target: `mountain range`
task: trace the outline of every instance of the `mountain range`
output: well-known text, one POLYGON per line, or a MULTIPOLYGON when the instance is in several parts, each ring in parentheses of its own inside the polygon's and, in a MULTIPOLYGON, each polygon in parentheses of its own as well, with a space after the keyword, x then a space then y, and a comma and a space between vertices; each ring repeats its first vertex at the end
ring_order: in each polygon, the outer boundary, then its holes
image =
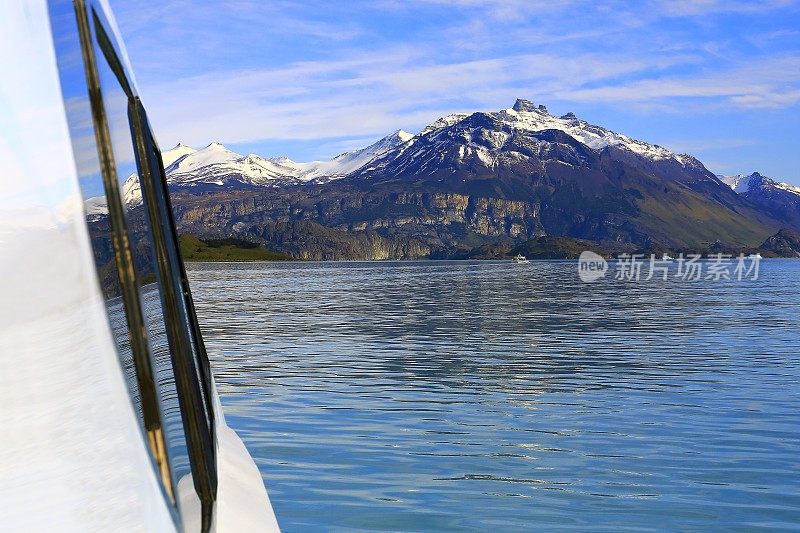
POLYGON ((255 154, 241 155, 230 150, 215 141, 199 151, 179 143, 176 147, 161 153, 170 184, 174 186, 190 187, 213 190, 218 187, 239 188, 262 187, 266 186, 275 187, 308 183, 323 183, 344 177, 413 138, 412 134, 399 130, 367 147, 351 152, 346 152, 328 161, 296 162, 286 157, 264 158, 255 154))
MULTIPOLYGON (((162 153, 179 231, 212 238, 229 237, 254 241, 301 259, 362 259, 469 256, 472 250, 509 250, 544 237, 576 239, 610 249, 674 250, 709 247, 756 248, 783 229, 800 231, 800 189, 754 173, 748 176, 716 176, 695 158, 588 123, 573 114, 554 116, 543 106, 519 98, 511 108, 498 111, 453 114, 438 119, 415 135, 399 130, 365 148, 340 155, 328 161, 296 162, 286 158, 238 154, 215 142, 199 150, 180 144, 162 153)), ((125 197, 130 206, 138 199, 125 197)))
POLYGON ((780 182, 764 176, 757 172, 747 175, 719 176, 722 181, 728 185, 741 196, 758 206, 758 208, 780 222, 783 226, 796 229, 800 227, 800 187, 795 186, 784 182, 780 182))

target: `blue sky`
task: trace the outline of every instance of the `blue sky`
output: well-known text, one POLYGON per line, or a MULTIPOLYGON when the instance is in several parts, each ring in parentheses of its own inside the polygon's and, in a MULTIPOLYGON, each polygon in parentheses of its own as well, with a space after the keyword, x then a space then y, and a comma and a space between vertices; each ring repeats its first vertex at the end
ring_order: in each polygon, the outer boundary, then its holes
POLYGON ((398 128, 416 132, 440 116, 453 112, 509 108, 518 96, 547 106, 554 115, 571 111, 590 122, 700 158, 713 171, 726 174, 756 171, 800 185, 800 2, 792 0, 736 1, 698 0, 607 2, 516 0, 472 0, 268 1, 111 0, 139 86, 163 148, 182 142, 200 147, 215 139, 239 151, 288 156, 299 161, 324 158, 365 145, 398 128))

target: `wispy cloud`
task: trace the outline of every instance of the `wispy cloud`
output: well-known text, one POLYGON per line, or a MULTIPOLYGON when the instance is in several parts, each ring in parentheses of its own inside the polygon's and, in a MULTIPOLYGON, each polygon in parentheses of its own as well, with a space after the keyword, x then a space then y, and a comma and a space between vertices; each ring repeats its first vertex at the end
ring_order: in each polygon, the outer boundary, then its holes
POLYGON ((635 58, 622 61, 593 54, 565 57, 546 54, 523 54, 508 57, 429 65, 420 51, 401 47, 394 51, 363 55, 335 61, 298 63, 279 69, 222 72, 165 82, 141 90, 153 106, 153 115, 160 132, 174 139, 178 135, 186 142, 198 142, 208 138, 208 131, 233 143, 270 138, 303 139, 375 134, 403 127, 418 129, 446 112, 492 107, 500 100, 507 108, 516 96, 527 95, 545 99, 570 100, 557 94, 564 87, 576 88, 630 74, 666 68, 693 59, 680 55, 662 57, 658 64, 635 58), (213 100, 213 106, 202 105, 213 100))
POLYGON ((800 58, 793 56, 767 59, 760 62, 733 66, 713 72, 699 72, 688 75, 641 80, 593 88, 561 91, 557 96, 565 100, 620 103, 637 103, 670 102, 675 109, 686 109, 685 100, 697 99, 702 100, 701 105, 708 105, 707 100, 712 100, 711 105, 734 108, 763 107, 785 107, 800 102, 800 58))
MULTIPOLYGON (((674 135, 657 130, 653 116, 661 127, 688 129, 695 137, 724 138, 718 130, 738 119, 761 120, 762 136, 775 130, 771 113, 779 109, 796 117, 800 112, 800 38, 800 7, 796 0, 664 0, 591 2, 584 0, 384 0, 339 2, 230 0, 223 2, 181 0, 113 1, 151 117, 164 144, 182 141, 201 145, 211 140, 244 143, 296 140, 305 147, 313 140, 333 151, 342 139, 370 139, 398 128, 418 129, 447 112, 498 109, 511 105, 515 97, 526 97, 557 108, 588 112, 608 126, 633 129, 632 133, 657 142, 674 135)), ((743 157, 744 151, 730 148, 732 157, 743 157)))
POLYGON ((662 13, 673 17, 688 17, 722 13, 763 13, 767 11, 782 9, 796 5, 793 0, 662 0, 657 3, 662 13))

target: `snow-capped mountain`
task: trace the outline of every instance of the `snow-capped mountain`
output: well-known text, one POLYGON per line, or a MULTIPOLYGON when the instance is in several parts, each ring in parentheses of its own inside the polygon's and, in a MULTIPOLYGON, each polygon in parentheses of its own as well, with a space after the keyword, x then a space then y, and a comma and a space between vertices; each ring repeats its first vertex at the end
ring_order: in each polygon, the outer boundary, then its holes
POLYGON ((131 174, 123 183, 121 190, 123 201, 127 207, 131 208, 142 204, 142 195, 139 178, 137 174, 131 174))
MULTIPOLYGON (((495 112, 458 113, 439 118, 414 137, 353 173, 353 177, 395 179, 401 177, 418 180, 433 177, 438 180, 460 175, 496 175, 506 169, 544 175, 555 171, 547 168, 552 162, 577 168, 596 156, 610 157, 650 173, 698 188, 716 190, 723 186, 716 177, 692 156, 674 153, 663 147, 634 139, 630 137, 587 122, 570 113, 559 117, 551 115, 543 105, 537 105, 519 98, 512 107, 495 112)), ((733 195, 723 192, 730 199, 733 195)))
POLYGON ((718 175, 717 176, 722 182, 729 186, 736 192, 740 194, 748 191, 750 187, 750 178, 754 177, 756 173, 749 175, 742 174, 730 176, 718 175))
POLYGON ((412 134, 399 130, 365 148, 341 154, 328 161, 296 162, 286 157, 264 158, 255 154, 242 155, 232 151, 217 142, 212 143, 199 151, 180 144, 162 154, 168 181, 172 186, 240 186, 250 187, 295 185, 305 182, 324 182, 341 178, 365 165, 412 138, 412 134))
MULTIPOLYGON (((758 176, 719 177, 708 171, 698 159, 584 121, 571 113, 552 116, 545 107, 520 98, 509 108, 492 112, 456 113, 439 118, 415 135, 399 130, 364 148, 344 153, 328 161, 295 162, 289 158, 239 154, 216 142, 198 150, 181 144, 163 153, 169 186, 173 192, 173 207, 179 230, 195 234, 226 235, 258 241, 299 257, 314 258, 407 257, 449 257, 475 247, 517 243, 547 235, 616 243, 636 248, 663 247, 670 249, 705 246, 715 240, 734 246, 756 246, 782 228, 800 229, 800 189, 758 176)), ((124 188, 127 198, 136 198, 134 187, 124 188)), ((87 210, 104 208, 87 201, 87 210)))
POLYGON ((298 169, 298 177, 305 181, 314 180, 327 181, 343 177, 361 168, 392 150, 404 144, 415 136, 402 130, 398 130, 367 147, 351 152, 345 152, 328 161, 315 161, 308 163, 296 163, 286 158, 270 159, 274 161, 286 162, 298 169))
POLYGON ((549 130, 562 131, 593 150, 600 150, 610 146, 626 150, 638 155, 655 161, 672 159, 684 165, 698 163, 696 159, 685 154, 676 154, 660 146, 644 142, 590 123, 579 118, 571 112, 559 117, 551 115, 545 105, 536 105, 528 100, 518 99, 512 107, 496 112, 467 114, 458 113, 442 117, 425 128, 419 135, 426 136, 451 127, 476 115, 485 117, 495 124, 497 133, 485 137, 470 144, 464 155, 474 152, 478 157, 489 164, 493 159, 492 151, 501 148, 509 137, 509 133, 515 131, 538 132, 549 130))
MULTIPOLYGON (((131 209, 142 204, 142 195, 138 175, 132 173, 122 184, 121 192, 122 198, 126 208, 131 209)), ((84 202, 84 210, 87 216, 91 219, 95 219, 108 214, 108 210, 106 196, 97 196, 88 198, 84 202)))
POLYGON ((264 186, 293 183, 297 181, 294 169, 266 159, 254 154, 242 155, 232 151, 216 141, 199 150, 187 150, 179 145, 168 151, 170 156, 185 152, 165 168, 168 182, 172 185, 194 186, 199 185, 214 185, 218 186, 229 185, 264 186))
POLYGON ((89 219, 93 220, 108 214, 108 210, 106 198, 105 196, 98 196, 94 197, 91 197, 84 200, 84 211, 89 219))
MULTIPOLYGON (((705 179, 717 181, 695 158, 685 154, 676 154, 660 146, 641 141, 587 122, 570 113, 559 117, 549 114, 545 107, 519 98, 512 107, 496 112, 466 114, 462 113, 451 114, 436 120, 415 136, 400 129, 363 149, 343 153, 328 161, 297 162, 285 157, 264 158, 255 154, 241 155, 215 142, 198 151, 181 143, 162 154, 170 184, 174 186, 273 186, 294 185, 306 182, 320 183, 342 178, 355 173, 361 174, 390 166, 392 161, 405 154, 419 152, 410 148, 424 141, 436 140, 439 133, 462 125, 471 131, 464 131, 459 156, 463 161, 475 157, 489 169, 496 165, 501 152, 509 153, 507 143, 515 133, 539 133, 549 131, 561 131, 592 150, 616 149, 658 164, 667 163, 680 166, 690 172, 700 171, 706 174, 705 179)), ((440 140, 446 145, 452 141, 445 134, 440 140)), ((416 167, 409 160, 405 166, 416 167)), ((428 164, 437 165, 434 160, 428 164)))
POLYGON ((557 117, 530 101, 518 99, 512 107, 494 112, 458 113, 439 118, 414 136, 399 131, 364 149, 343 154, 327 162, 298 163, 283 157, 266 160, 281 168, 282 177, 269 183, 278 185, 289 176, 297 186, 248 189, 245 208, 231 186, 249 179, 238 169, 235 177, 227 169, 241 160, 220 148, 221 160, 192 166, 203 150, 178 160, 168 169, 171 185, 178 188, 177 179, 205 179, 203 195, 182 196, 176 201, 177 221, 187 231, 198 233, 209 230, 277 243, 289 250, 289 240, 306 251, 340 239, 338 232, 355 233, 357 243, 342 237, 350 245, 407 257, 425 251, 448 254, 463 247, 529 239, 542 234, 644 246, 691 247, 718 240, 736 245, 758 244, 783 226, 773 218, 760 214, 755 205, 734 192, 694 158, 589 123, 570 114, 557 117), (222 172, 232 177, 208 185, 222 172))
POLYGON ((718 175, 720 180, 731 187, 736 192, 740 194, 746 193, 752 190, 763 188, 774 188, 786 191, 793 194, 800 195, 800 187, 795 186, 788 183, 778 181, 762 175, 757 172, 747 175, 738 175, 728 176, 718 175))
POLYGON ((176 161, 182 157, 196 152, 195 149, 185 145, 182 143, 178 143, 175 147, 169 150, 162 152, 162 158, 163 164, 165 168, 170 166, 176 161))
POLYGON ((625 149, 652 160, 673 159, 683 163, 688 157, 684 154, 675 154, 660 146, 633 139, 625 135, 589 123, 577 117, 572 113, 568 113, 560 117, 550 115, 544 105, 536 105, 527 100, 518 99, 512 108, 492 114, 500 120, 509 124, 512 128, 535 132, 547 130, 561 130, 585 145, 595 150, 600 150, 609 146, 625 149))
POLYGON ((800 187, 783 182, 779 182, 756 172, 748 175, 718 176, 720 180, 728 185, 741 196, 757 206, 760 210, 781 221, 788 226, 800 228, 800 187))

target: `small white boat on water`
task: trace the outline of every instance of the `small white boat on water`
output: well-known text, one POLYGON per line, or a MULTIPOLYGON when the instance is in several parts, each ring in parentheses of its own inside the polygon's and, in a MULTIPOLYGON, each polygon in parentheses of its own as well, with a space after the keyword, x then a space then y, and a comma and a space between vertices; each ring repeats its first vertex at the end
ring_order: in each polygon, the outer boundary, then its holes
POLYGON ((513 259, 514 263, 527 263, 529 262, 527 258, 521 254, 517 254, 513 259))
POLYGON ((662 261, 674 261, 674 258, 670 256, 667 254, 663 254, 662 259, 662 261))

